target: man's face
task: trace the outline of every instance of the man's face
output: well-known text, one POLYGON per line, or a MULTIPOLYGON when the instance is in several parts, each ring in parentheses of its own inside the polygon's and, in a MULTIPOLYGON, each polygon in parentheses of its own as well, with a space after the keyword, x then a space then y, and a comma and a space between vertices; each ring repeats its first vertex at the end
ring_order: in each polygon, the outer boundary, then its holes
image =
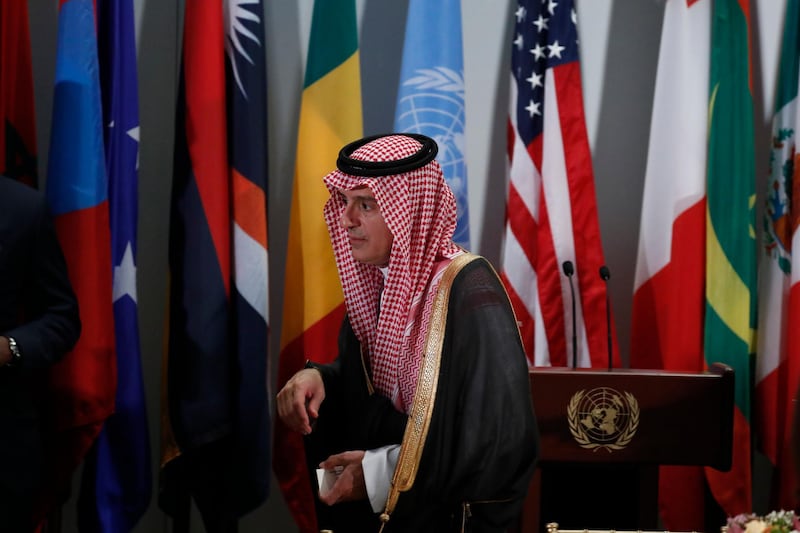
POLYGON ((340 190, 336 192, 344 207, 340 219, 341 226, 347 230, 353 257, 356 261, 381 267, 388 265, 393 240, 393 236, 389 230, 372 192, 369 188, 364 187, 351 190, 340 190))

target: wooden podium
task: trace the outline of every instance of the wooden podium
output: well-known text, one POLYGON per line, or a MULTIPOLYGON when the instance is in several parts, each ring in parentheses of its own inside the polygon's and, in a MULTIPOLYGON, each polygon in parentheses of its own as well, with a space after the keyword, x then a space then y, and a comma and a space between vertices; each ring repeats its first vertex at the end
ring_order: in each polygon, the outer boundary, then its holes
POLYGON ((643 530, 657 528, 658 465, 702 465, 724 470, 730 469, 732 453, 734 377, 732 368, 714 363, 707 372, 699 373, 623 369, 605 370, 591 369, 537 368, 530 371, 532 397, 539 428, 541 446, 537 471, 531 484, 520 522, 521 532, 544 531, 547 522, 558 522, 560 527, 572 529, 597 528, 643 530))

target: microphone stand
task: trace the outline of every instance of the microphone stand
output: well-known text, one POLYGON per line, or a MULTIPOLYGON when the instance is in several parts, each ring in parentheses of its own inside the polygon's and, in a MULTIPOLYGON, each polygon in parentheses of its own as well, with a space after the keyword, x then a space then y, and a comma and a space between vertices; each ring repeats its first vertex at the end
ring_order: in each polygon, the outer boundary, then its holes
POLYGON ((562 267, 564 274, 568 276, 571 294, 572 320, 572 367, 573 369, 577 368, 577 348, 576 305, 574 287, 572 279, 574 272, 574 267, 571 261, 568 260, 563 262, 562 267))
POLYGON ((607 333, 608 355, 608 370, 612 371, 613 351, 613 347, 611 329, 610 301, 608 287, 608 281, 610 278, 610 272, 606 265, 602 265, 599 270, 599 274, 605 283, 606 311, 607 333))

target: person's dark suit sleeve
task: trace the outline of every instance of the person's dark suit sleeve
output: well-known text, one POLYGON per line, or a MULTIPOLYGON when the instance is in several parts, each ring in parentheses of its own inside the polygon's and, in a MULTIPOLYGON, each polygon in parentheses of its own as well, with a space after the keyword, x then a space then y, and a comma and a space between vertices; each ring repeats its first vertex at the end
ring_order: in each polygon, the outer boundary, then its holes
POLYGON ((397 411, 389 399, 377 393, 370 393, 367 389, 367 383, 360 357, 360 346, 348 321, 345 317, 340 333, 338 342, 340 353, 336 360, 329 364, 308 363, 306 367, 318 369, 322 375, 327 397, 320 408, 320 423, 337 433, 342 433, 341 451, 348 449, 372 449, 391 444, 399 444, 402 439, 407 419, 406 415, 397 411))
POLYGON ((72 349, 79 337, 81 329, 78 304, 69 279, 65 258, 56 235, 55 229, 43 198, 39 197, 40 201, 36 206, 38 215, 28 244, 32 247, 30 267, 26 275, 26 286, 23 305, 23 324, 3 332, 3 336, 14 337, 23 356, 19 368, 28 370, 45 368, 56 362, 72 349))

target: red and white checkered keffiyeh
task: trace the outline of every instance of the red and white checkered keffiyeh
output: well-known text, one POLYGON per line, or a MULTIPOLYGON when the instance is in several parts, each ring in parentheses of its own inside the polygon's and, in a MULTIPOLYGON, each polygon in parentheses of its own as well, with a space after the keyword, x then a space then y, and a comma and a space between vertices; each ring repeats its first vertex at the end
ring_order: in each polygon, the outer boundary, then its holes
MULTIPOLYGON (((425 338, 433 301, 444 267, 456 256, 464 251, 451 241, 456 225, 456 203, 452 192, 445 181, 440 165, 434 160, 422 167, 402 174, 374 177, 353 176, 336 169, 323 179, 332 195, 324 207, 324 215, 330 234, 344 294, 346 309, 354 331, 369 359, 375 389, 393 401, 398 410, 410 412, 424 349, 425 338), (379 314, 380 283, 382 275, 378 267, 357 262, 353 259, 346 229, 341 226, 340 220, 344 207, 337 194, 338 190, 350 190, 366 186, 372 191, 393 239, 379 314)), ((400 134, 380 137, 360 147, 351 154, 350 158, 363 161, 393 161, 408 157, 418 152, 423 145, 417 140, 400 134)))

